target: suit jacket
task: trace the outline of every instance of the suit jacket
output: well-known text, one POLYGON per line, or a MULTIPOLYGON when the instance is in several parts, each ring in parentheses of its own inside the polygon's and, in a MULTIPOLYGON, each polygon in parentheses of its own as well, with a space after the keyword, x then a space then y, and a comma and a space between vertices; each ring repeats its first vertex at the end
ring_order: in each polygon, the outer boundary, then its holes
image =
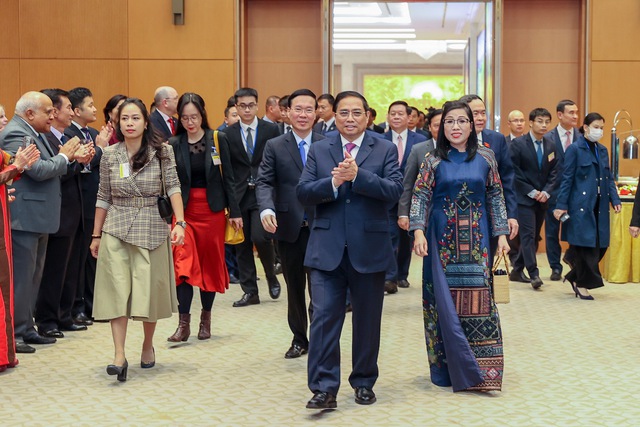
MULTIPOLYGON (((292 243, 297 240, 305 214, 309 223, 313 223, 314 213, 313 207, 304 207, 297 198, 296 190, 303 168, 303 164, 294 134, 291 132, 267 141, 258 174, 256 192, 260 212, 269 209, 275 211, 278 226, 273 238, 292 243)), ((325 139, 323 135, 313 132, 309 143, 312 145, 320 140, 325 139)))
MULTIPOLYGON (((224 176, 221 175, 219 166, 213 164, 212 155, 214 144, 212 130, 205 130, 205 156, 206 192, 208 205, 212 212, 218 212, 228 207, 231 219, 241 217, 240 209, 235 194, 235 182, 227 138, 224 133, 218 133, 220 151, 219 155, 224 176)), ((169 143, 174 150, 177 172, 180 183, 183 203, 186 209, 191 188, 191 170, 189 146, 186 132, 169 138, 169 143)))
MULTIPOLYGON (((66 174, 61 177, 61 211, 60 226, 55 235, 60 236, 71 236, 75 234, 79 225, 83 225, 82 204, 82 191, 80 181, 80 172, 84 166, 76 161, 68 165, 66 174)), ((45 134, 54 156, 58 154, 61 146, 60 140, 50 131, 45 134)))
POLYGON ((258 207, 255 191, 248 189, 248 182, 251 177, 255 179, 258 175, 258 169, 261 162, 264 149, 267 141, 280 135, 279 134, 278 127, 274 124, 258 119, 257 134, 254 138, 254 153, 250 160, 247 153, 244 141, 242 137, 240 121, 226 128, 224 132, 228 139, 232 165, 236 184, 235 194, 241 210, 244 211, 258 207))
POLYGON ((435 149, 435 146, 433 138, 429 139, 429 140, 415 144, 412 148, 407 160, 405 167, 403 182, 403 192, 398 204, 398 217, 403 216, 408 217, 414 188, 421 165, 423 162, 426 155, 435 149))
POLYGON ((324 133, 322 129, 323 127, 324 121, 320 121, 313 126, 313 131, 317 133, 319 133, 325 135, 329 132, 335 131, 336 129, 336 124, 335 119, 332 123, 324 133))
POLYGON ((515 175, 505 136, 499 133, 489 129, 482 130, 482 138, 484 145, 494 151, 495 157, 498 164, 498 169, 502 182, 507 212, 507 217, 517 219, 517 199, 515 191, 515 175))
POLYGON ((557 200, 556 209, 567 210, 570 217, 562 226, 562 238, 573 245, 589 247, 596 247, 596 233, 598 233, 601 248, 608 247, 610 234, 609 211, 609 204, 616 205, 621 204, 614 180, 611 174, 607 150, 602 144, 597 144, 598 159, 593 155, 585 138, 582 136, 567 148, 562 174, 562 180, 557 200), (599 216, 596 224, 595 212, 598 189, 598 181, 600 185, 600 199, 598 207, 599 216))
MULTIPOLYGON (((102 231, 130 244, 151 250, 156 248, 166 241, 169 233, 167 222, 158 213, 157 199, 163 192, 161 163, 153 149, 149 150, 147 162, 139 171, 131 171, 128 177, 120 177, 120 165, 129 162, 124 141, 104 149, 102 163, 103 169, 97 198, 96 207, 107 210, 107 214, 102 231)), ((163 159, 162 166, 165 171, 165 182, 166 194, 170 196, 181 191, 175 166, 174 151, 169 145, 163 143, 162 150, 163 159)))
POLYGON ((11 220, 11 229, 44 234, 56 233, 60 224, 61 194, 60 177, 67 172, 67 160, 62 156, 53 154, 44 134, 35 135, 33 131, 21 117, 15 115, 0 135, 0 148, 13 155, 22 144, 24 136, 33 136, 41 157, 32 167, 21 174, 21 179, 14 182, 13 186, 16 190, 14 202, 10 204, 11 220))
MULTIPOLYGON (((154 112, 150 114, 149 119, 155 132, 159 134, 166 141, 173 136, 170 128, 168 124, 156 109, 154 112)), ((177 130, 177 119, 170 117, 174 123, 174 126, 177 130)))
POLYGON ((380 134, 386 133, 385 132, 384 128, 375 124, 374 124, 369 128, 368 129, 380 134))
POLYGON ((397 148, 391 142, 365 134, 355 160, 358 165, 357 178, 352 182, 343 183, 338 189, 338 196, 334 195, 331 172, 344 158, 340 135, 325 139, 312 144, 297 190, 298 198, 303 205, 316 205, 316 215, 312 226, 304 264, 309 267, 325 271, 334 271, 342 260, 345 248, 347 246, 351 266, 360 273, 371 273, 385 271, 394 258, 389 231, 388 206, 396 204, 402 192, 402 174, 398 165, 397 148))
POLYGON ((285 134, 285 128, 286 126, 290 126, 291 128, 291 125, 288 125, 283 122, 279 122, 275 123, 266 121, 264 122, 275 124, 278 128, 280 136, 281 135, 285 134))
POLYGON ((537 201, 526 195, 533 190, 545 191, 550 195, 555 194, 558 187, 560 179, 559 170, 559 164, 560 160, 556 151, 556 145, 550 138, 542 137, 543 154, 542 159, 542 168, 538 168, 538 160, 535 145, 529 133, 515 139, 510 143, 509 148, 515 173, 515 186, 517 199, 518 203, 527 206, 531 206, 536 205, 537 201))
POLYGON ((632 213, 632 217, 630 222, 630 226, 640 227, 640 192, 636 191, 636 193, 634 201, 632 213))
MULTIPOLYGON (((559 157, 560 163, 559 167, 560 167, 559 175, 562 176, 562 169, 565 156, 565 151, 563 145, 562 140, 558 132, 557 125, 555 128, 545 134, 544 136, 551 139, 556 145, 556 152, 559 157)), ((554 193, 548 202, 549 209, 554 209, 555 207, 557 196, 557 191, 555 195, 554 193)), ((573 128, 573 143, 575 143, 581 134, 578 128, 573 128)))
MULTIPOLYGON (((424 135, 408 130, 407 133, 407 141, 404 141, 405 145, 402 163, 400 165, 401 172, 404 173, 408 158, 413 146, 418 143, 426 141, 427 139, 424 135)), ((392 135, 392 131, 390 130, 383 134, 383 137, 387 140, 393 142, 392 135)))
MULTIPOLYGON (((96 153, 90 162, 90 167, 91 173, 84 173, 80 175, 80 179, 83 196, 83 215, 85 219, 92 219, 95 217, 96 195, 97 195, 100 178, 100 163, 103 151, 101 147, 95 146, 96 153)), ((64 130, 64 134, 71 139, 75 136, 83 140, 85 137, 78 127, 73 124, 64 130)), ((95 128, 88 127, 89 132, 94 142, 99 133, 95 128)))
POLYGON ((415 134, 416 133, 425 137, 425 141, 426 140, 430 138, 431 138, 431 134, 426 131, 422 129, 416 128, 415 134))

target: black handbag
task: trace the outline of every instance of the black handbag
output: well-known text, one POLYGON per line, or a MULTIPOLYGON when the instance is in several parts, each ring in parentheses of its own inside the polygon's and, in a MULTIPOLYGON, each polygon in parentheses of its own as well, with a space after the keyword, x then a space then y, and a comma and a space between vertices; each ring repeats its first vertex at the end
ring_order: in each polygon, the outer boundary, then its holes
POLYGON ((162 188, 163 192, 162 195, 158 196, 157 205, 158 203, 158 210, 161 217, 166 220, 170 220, 173 215, 173 211, 170 200, 166 193, 165 178, 164 168, 162 163, 162 159, 160 157, 160 162, 162 182, 162 188))

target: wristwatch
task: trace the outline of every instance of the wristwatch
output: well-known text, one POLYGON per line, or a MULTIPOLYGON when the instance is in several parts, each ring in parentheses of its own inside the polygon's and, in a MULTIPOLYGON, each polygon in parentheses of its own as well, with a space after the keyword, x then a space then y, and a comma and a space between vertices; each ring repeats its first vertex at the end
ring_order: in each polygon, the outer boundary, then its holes
POLYGON ((187 228, 187 222, 185 221, 176 221, 176 225, 178 225, 185 229, 187 228))

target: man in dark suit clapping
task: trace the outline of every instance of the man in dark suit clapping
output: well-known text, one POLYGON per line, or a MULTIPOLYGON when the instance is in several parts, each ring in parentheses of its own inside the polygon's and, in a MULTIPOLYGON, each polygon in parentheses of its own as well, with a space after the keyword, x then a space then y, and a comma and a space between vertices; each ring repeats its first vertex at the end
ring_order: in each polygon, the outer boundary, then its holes
POLYGON ((348 381, 355 391, 355 401, 359 404, 373 404, 376 398, 373 388, 378 376, 378 358, 385 272, 393 255, 388 223, 389 219, 388 207, 396 203, 402 192, 402 176, 398 163, 398 150, 392 142, 370 136, 365 132, 368 116, 368 105, 364 97, 356 92, 348 91, 338 94, 334 106, 338 135, 313 143, 297 189, 297 196, 303 205, 315 205, 316 211, 305 258, 305 265, 311 269, 313 319, 311 324, 308 369, 308 387, 315 394, 306 406, 311 409, 335 408, 340 382, 340 337, 345 315, 346 293, 350 291, 353 314, 353 368, 348 381))

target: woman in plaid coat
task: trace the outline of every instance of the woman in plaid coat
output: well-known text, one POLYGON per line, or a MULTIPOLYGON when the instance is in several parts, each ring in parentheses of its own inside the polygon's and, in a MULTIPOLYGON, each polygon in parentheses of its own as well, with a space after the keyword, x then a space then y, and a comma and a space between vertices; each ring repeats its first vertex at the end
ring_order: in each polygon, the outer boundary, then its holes
POLYGON ((118 137, 121 142, 105 149, 100 164, 101 174, 96 206, 96 214, 91 246, 92 255, 98 259, 94 297, 94 318, 110 320, 115 349, 114 362, 106 368, 109 375, 116 375, 119 381, 126 381, 128 364, 124 352, 128 318, 143 321, 144 339, 142 346, 141 368, 152 368, 155 364, 153 336, 158 319, 171 317, 177 309, 170 243, 183 245, 186 227, 179 181, 176 173, 173 149, 156 138, 145 106, 139 99, 129 98, 119 108, 118 137), (161 167, 164 168, 165 187, 177 221, 171 233, 158 211, 157 199, 163 192, 161 167))

